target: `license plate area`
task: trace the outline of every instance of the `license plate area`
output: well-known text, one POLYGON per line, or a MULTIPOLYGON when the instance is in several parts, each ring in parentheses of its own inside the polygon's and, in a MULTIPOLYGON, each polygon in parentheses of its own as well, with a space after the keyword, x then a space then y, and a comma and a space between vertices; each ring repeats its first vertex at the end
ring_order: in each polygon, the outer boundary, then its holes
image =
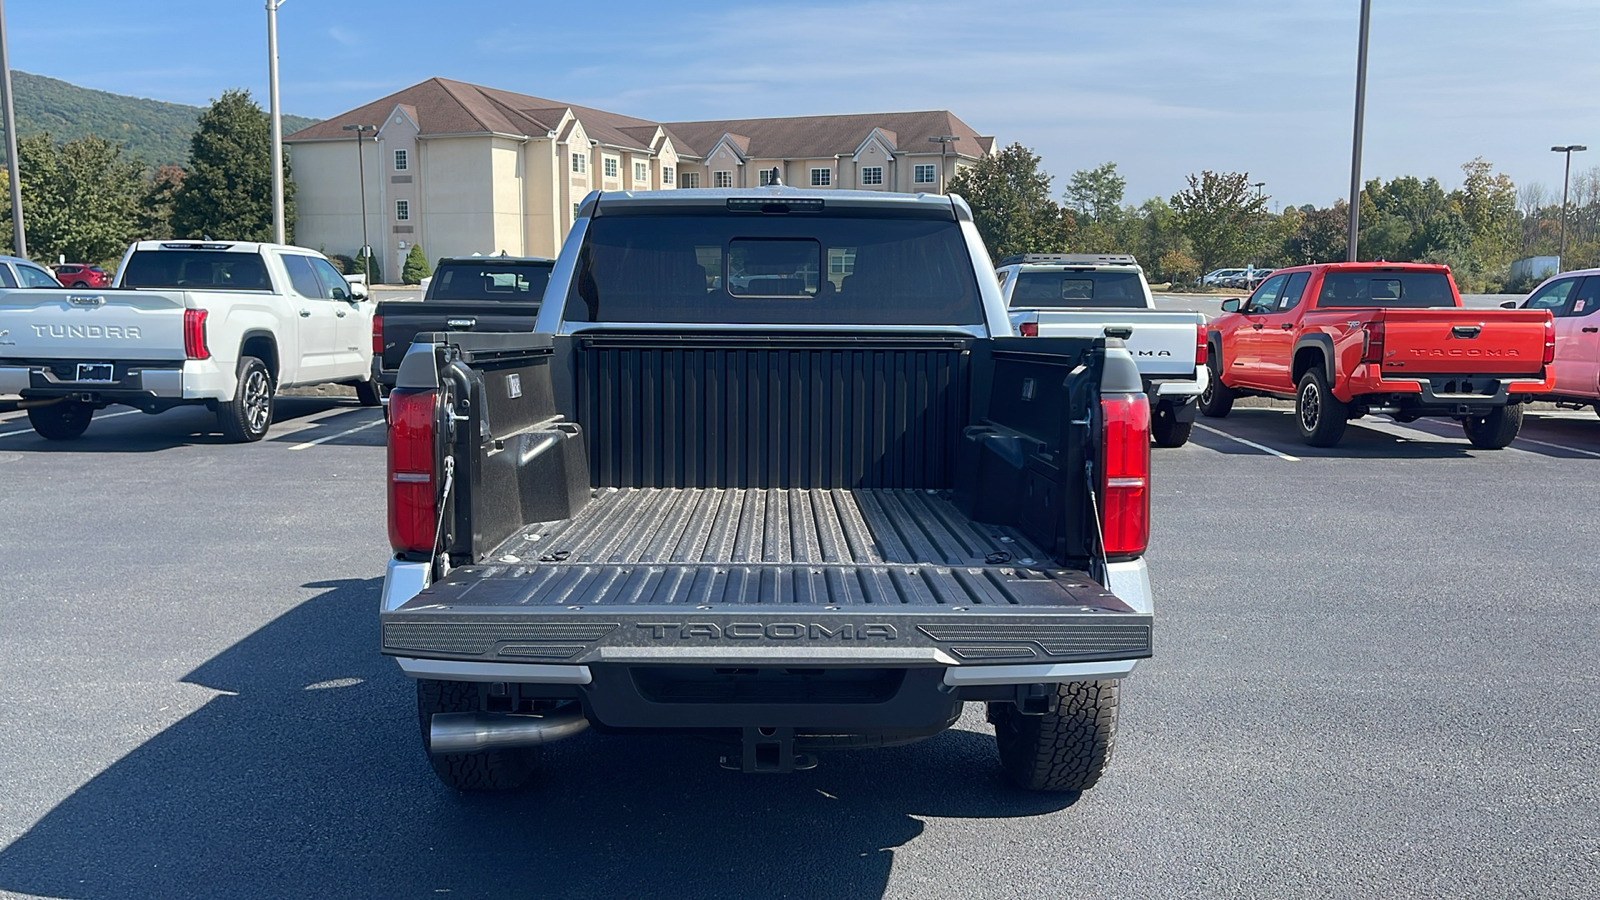
POLYGON ((80 363, 76 365, 75 381, 93 383, 111 383, 115 382, 114 365, 109 363, 80 363))

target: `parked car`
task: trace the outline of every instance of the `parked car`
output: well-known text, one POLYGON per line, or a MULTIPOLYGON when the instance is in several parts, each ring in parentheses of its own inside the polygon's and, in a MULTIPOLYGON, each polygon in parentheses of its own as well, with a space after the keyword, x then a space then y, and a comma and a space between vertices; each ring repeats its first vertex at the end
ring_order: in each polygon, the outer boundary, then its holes
POLYGON ((407 351, 390 402, 388 494, 391 556, 378 614, 383 651, 416 681, 422 742, 441 781, 456 789, 513 788, 530 777, 534 748, 589 727, 624 733, 690 732, 727 744, 727 764, 747 772, 788 772, 814 765, 816 751, 913 743, 952 726, 967 701, 987 703, 1004 773, 1023 789, 1077 791, 1095 784, 1111 755, 1120 679, 1151 653, 1151 586, 1143 557, 1150 527, 1148 407, 1132 357, 1114 338, 1012 338, 993 269, 966 204, 957 197, 774 189, 591 193, 565 244, 534 333, 433 333, 407 351), (729 273, 827 273, 790 294, 742 294, 729 273))
POLYGON ((83 264, 63 264, 50 267, 56 278, 63 286, 81 288, 99 288, 108 287, 112 281, 112 276, 99 266, 83 264))
POLYGON ((1205 416, 1226 417, 1236 397, 1253 395, 1295 399, 1297 424, 1303 439, 1312 446, 1334 446, 1342 438, 1347 421, 1378 411, 1406 423, 1428 415, 1457 419, 1474 447, 1497 449, 1509 445, 1521 428, 1523 403, 1547 397, 1554 383, 1554 327, 1547 310, 1465 310, 1448 268, 1437 264, 1339 263, 1280 269, 1248 298, 1224 301, 1222 315, 1208 323, 1210 379, 1199 405, 1205 416))
MULTIPOLYGON (((1554 317, 1555 346, 1553 363, 1554 383, 1551 399, 1564 405, 1591 405, 1600 414, 1600 311, 1600 268, 1562 273, 1550 278, 1538 286, 1520 306, 1524 309, 1546 310, 1554 317)), ((1516 308, 1518 304, 1509 302, 1504 305, 1516 308)))
POLYGON ((1012 325, 1020 335, 1034 337, 1105 337, 1117 331, 1136 360, 1145 392, 1151 401, 1152 435, 1157 447, 1179 447, 1188 441, 1196 412, 1196 401, 1207 380, 1204 316, 1196 312, 1157 310, 1142 268, 1132 255, 1032 254, 1004 258, 997 269, 1012 325))
POLYGON ((12 256, 0 256, 0 288, 54 288, 62 286, 54 275, 43 267, 24 258, 12 256))
POLYGON ((1202 277, 1201 281, 1203 285, 1210 286, 1221 286, 1221 281, 1243 274, 1244 270, 1228 268, 1229 269, 1216 269, 1202 277))
POLYGON ((373 379, 384 391, 393 385, 399 364, 418 333, 444 331, 473 331, 503 332, 532 330, 555 260, 535 257, 512 257, 503 255, 492 257, 477 256, 439 259, 422 300, 391 300, 378 303, 372 326, 373 356, 373 379))
POLYGON ((153 414, 183 404, 201 404, 216 411, 220 431, 235 441, 258 441, 271 423, 274 395, 283 387, 334 382, 354 385, 362 403, 376 405, 380 399, 370 379, 370 305, 363 285, 350 285, 322 255, 300 247, 244 242, 143 241, 132 245, 123 259, 115 287, 89 295, 41 289, 0 289, 0 330, 11 338, 0 350, 0 394, 21 394, 34 430, 50 440, 80 437, 96 410, 122 403, 153 414))

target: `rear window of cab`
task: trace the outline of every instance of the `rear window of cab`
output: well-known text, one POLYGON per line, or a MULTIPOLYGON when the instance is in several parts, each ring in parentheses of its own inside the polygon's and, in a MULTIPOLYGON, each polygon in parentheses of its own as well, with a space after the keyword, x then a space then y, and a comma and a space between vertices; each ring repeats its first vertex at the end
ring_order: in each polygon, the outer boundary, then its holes
POLYGON ((1381 307, 1398 308, 1421 308, 1454 307, 1456 303, 1448 275, 1439 271, 1372 270, 1368 271, 1331 271, 1324 274, 1317 302, 1317 308, 1381 307))

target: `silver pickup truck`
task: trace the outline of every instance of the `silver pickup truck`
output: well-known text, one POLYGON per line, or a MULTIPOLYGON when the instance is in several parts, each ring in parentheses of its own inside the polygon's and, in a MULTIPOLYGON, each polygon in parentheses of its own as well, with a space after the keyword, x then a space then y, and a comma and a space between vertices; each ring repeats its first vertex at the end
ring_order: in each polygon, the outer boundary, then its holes
POLYGON ((1151 405, 1153 439, 1157 446, 1177 447, 1187 443, 1197 411, 1197 401, 1209 378, 1206 362, 1205 319, 1199 312, 1157 310, 1141 267, 1131 255, 1033 254, 1006 257, 996 269, 1013 326, 1021 336, 1058 337, 1098 337, 1113 333, 1123 335, 1128 349, 1134 356, 1151 405))
POLYGON ((725 765, 748 772, 787 772, 815 765, 818 751, 911 743, 951 727, 967 702, 987 703, 1002 770, 1023 789, 1080 791, 1096 783, 1110 756, 1120 680, 1152 652, 1152 598, 1144 559, 1150 516, 1148 407, 1133 360, 1116 339, 1012 337, 989 260, 964 202, 954 197, 775 188, 590 194, 558 260, 533 334, 459 332, 420 334, 402 361, 391 398, 388 473, 391 556, 379 616, 383 651, 417 682, 419 726, 435 772, 457 789, 516 787, 528 778, 537 746, 591 728, 612 732, 690 732, 727 745, 725 765))

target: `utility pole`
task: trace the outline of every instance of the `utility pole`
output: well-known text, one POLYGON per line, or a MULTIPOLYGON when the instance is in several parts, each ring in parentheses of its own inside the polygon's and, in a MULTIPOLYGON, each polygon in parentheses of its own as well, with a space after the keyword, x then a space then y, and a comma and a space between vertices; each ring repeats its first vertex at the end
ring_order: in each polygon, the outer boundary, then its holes
POLYGON ((949 144, 960 140, 960 136, 944 135, 928 137, 928 142, 939 143, 941 147, 940 154, 941 161, 939 165, 939 193, 945 193, 945 168, 946 148, 949 144))
POLYGON ((378 127, 374 125, 351 124, 343 126, 342 130, 354 132, 358 151, 358 168, 360 188, 363 245, 361 250, 362 270, 367 279, 370 291, 372 282, 370 241, 368 231, 367 200, 365 190, 364 163, 364 136, 366 132, 373 132, 375 141, 378 127))
POLYGON ((1566 158, 1562 200, 1557 272, 1562 271, 1566 236, 1568 193, 1570 177, 1571 153, 1588 150, 1585 145, 1554 146, 1550 149, 1554 152, 1564 153, 1566 158))
POLYGON ((0 104, 3 108, 3 114, 9 177, 9 189, 14 231, 14 252, 16 256, 27 258, 24 219, 21 198, 21 185, 16 132, 14 102, 6 39, 3 0, 0 0, 0 104))
POLYGON ((1361 168, 1369 29, 1371 0, 1362 0, 1361 6, 1353 139, 1351 183, 1350 189, 1347 262, 1357 261, 1357 248, 1359 228, 1359 205, 1361 185, 1361 168))
POLYGON ((1257 200, 1261 200, 1263 197, 1265 182, 1261 182, 1250 183, 1252 187, 1256 188, 1257 196, 1257 200))
POLYGON ((277 36, 277 10, 288 0, 267 0, 269 71, 269 90, 273 217, 274 243, 286 244, 286 232, 283 167, 282 124, 279 91, 277 36))

